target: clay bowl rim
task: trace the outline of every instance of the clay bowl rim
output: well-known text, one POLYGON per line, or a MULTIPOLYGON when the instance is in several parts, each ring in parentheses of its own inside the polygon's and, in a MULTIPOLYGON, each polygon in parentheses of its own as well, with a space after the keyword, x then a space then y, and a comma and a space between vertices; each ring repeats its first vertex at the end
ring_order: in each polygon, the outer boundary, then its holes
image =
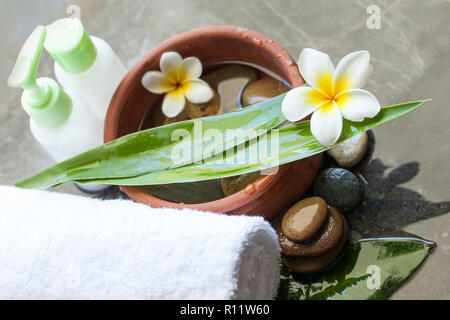
MULTIPOLYGON (((292 87, 298 87, 305 83, 294 60, 290 54, 272 39, 256 31, 238 26, 226 25, 201 27, 178 34, 162 42, 148 52, 129 70, 117 89, 110 103, 105 120, 104 137, 104 142, 107 143, 120 137, 117 132, 121 110, 133 87, 141 85, 140 79, 136 81, 143 69, 149 71, 147 67, 150 61, 158 60, 163 53, 169 51, 176 51, 194 38, 201 37, 224 37, 237 38, 257 47, 256 39, 264 45, 258 45, 258 49, 264 51, 280 64, 286 73, 282 77, 290 83, 292 87), (123 97, 123 99, 116 98, 123 97)), ((275 174, 263 176, 242 190, 217 200, 193 204, 178 203, 161 199, 143 191, 137 186, 120 186, 121 190, 134 200, 157 207, 191 208, 200 210, 218 212, 231 211, 237 208, 244 206, 256 198, 287 173, 296 162, 280 166, 275 174), (251 194, 246 191, 250 187, 256 189, 251 194)), ((216 62, 204 64, 207 68, 221 62, 226 63, 222 58, 216 62)), ((276 73, 280 74, 268 66, 263 66, 276 73)), ((251 63, 253 61, 242 61, 251 63)))

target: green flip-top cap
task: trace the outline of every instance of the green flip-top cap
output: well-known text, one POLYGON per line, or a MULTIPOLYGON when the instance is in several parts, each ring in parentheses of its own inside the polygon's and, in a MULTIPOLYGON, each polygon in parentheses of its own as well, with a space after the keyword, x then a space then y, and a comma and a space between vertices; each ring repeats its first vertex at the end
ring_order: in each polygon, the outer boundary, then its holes
POLYGON ((90 37, 78 19, 72 18, 64 18, 56 21, 50 25, 47 26, 47 37, 44 45, 46 49, 54 59, 67 73, 76 74, 86 71, 94 62, 97 56, 97 50, 90 37))
POLYGON ((54 128, 60 125, 66 121, 72 112, 72 100, 53 79, 47 78, 41 78, 36 80, 36 73, 43 47, 46 35, 46 30, 44 26, 37 26, 26 41, 20 52, 15 65, 7 81, 8 85, 12 87, 22 87, 25 91, 23 92, 21 101, 24 109, 39 127, 44 128, 54 128))

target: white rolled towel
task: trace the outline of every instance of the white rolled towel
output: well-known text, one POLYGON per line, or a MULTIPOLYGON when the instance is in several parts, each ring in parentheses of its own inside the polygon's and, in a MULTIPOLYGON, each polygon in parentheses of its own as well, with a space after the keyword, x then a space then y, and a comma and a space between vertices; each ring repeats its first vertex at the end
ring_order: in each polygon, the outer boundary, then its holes
POLYGON ((125 200, 100 200, 46 191, 20 189, 12 187, 0 186, 0 299, 271 299, 277 291, 279 281, 280 251, 276 235, 270 224, 260 217, 232 216, 189 210, 157 209, 125 200))

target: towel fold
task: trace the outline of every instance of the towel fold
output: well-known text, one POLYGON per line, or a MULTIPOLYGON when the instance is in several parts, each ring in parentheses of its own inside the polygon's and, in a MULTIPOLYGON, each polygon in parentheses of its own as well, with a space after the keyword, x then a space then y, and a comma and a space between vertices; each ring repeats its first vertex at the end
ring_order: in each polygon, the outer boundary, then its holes
POLYGON ((259 217, 239 216, 230 216, 190 210, 157 209, 125 200, 100 200, 46 191, 20 189, 12 187, 0 186, 0 299, 272 299, 278 287, 280 250, 276 235, 270 224, 259 217))

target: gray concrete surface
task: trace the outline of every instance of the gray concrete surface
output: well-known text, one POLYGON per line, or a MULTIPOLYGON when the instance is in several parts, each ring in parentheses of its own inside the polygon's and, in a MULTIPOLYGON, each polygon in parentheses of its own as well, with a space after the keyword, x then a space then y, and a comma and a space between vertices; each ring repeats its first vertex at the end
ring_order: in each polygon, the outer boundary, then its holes
MULTIPOLYGON (((102 37, 110 43, 128 67, 132 66, 145 52, 168 37, 195 27, 214 24, 232 24, 254 29, 271 37, 297 58, 303 47, 312 47, 329 53, 336 61, 348 52, 364 48, 371 52, 374 71, 365 88, 374 93, 384 105, 430 97, 434 100, 421 109, 374 130, 377 142, 374 161, 365 174, 371 187, 366 202, 353 218, 363 235, 372 231, 389 233, 390 229, 409 232, 437 242, 438 246, 414 276, 394 295, 393 299, 450 299, 450 239, 449 235, 450 215, 450 157, 449 130, 450 110, 449 106, 450 58, 450 2, 442 0, 425 1, 417 0, 351 0, 272 1, 250 0, 143 0, 123 1, 89 0, 72 1, 50 0, 44 1, 0 0, 0 34, 2 41, 0 55, 0 184, 11 184, 50 165, 51 161, 34 141, 28 129, 28 118, 19 105, 20 90, 6 87, 6 79, 21 45, 36 24, 48 24, 55 18, 66 16, 65 9, 68 4, 75 3, 81 7, 81 19, 90 33, 102 37), (381 29, 370 30, 366 25, 368 5, 378 5, 381 10, 381 29)), ((52 75, 51 60, 46 56, 41 62, 39 75, 52 75)), ((63 192, 79 193, 71 184, 56 188, 63 192)))

